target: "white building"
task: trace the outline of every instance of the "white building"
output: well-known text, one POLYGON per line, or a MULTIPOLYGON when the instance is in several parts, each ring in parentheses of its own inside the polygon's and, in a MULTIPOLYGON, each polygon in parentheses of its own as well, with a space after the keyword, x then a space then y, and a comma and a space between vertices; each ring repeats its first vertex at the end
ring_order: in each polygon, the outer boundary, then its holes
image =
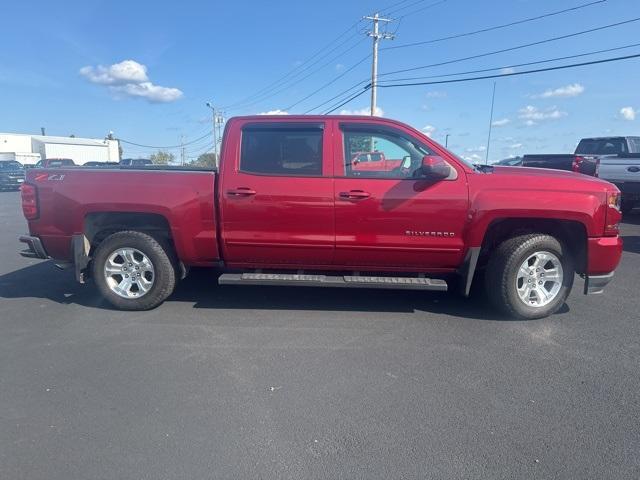
POLYGON ((116 162, 120 161, 118 144, 116 140, 36 135, 5 133, 0 133, 0 159, 16 160, 24 164, 31 165, 42 159, 53 158, 70 158, 79 166, 89 161, 116 162))

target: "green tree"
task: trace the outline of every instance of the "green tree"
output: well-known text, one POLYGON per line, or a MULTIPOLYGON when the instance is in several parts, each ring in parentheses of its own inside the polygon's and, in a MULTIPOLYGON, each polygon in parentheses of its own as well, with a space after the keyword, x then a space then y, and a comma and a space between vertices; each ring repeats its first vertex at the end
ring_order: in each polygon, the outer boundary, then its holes
POLYGON ((175 154, 171 153, 160 150, 158 152, 151 155, 150 159, 154 164, 163 165, 167 165, 171 163, 175 160, 175 154))
POLYGON ((194 161, 191 163, 195 166, 201 167, 212 168, 216 166, 216 157, 215 153, 203 153, 194 161))

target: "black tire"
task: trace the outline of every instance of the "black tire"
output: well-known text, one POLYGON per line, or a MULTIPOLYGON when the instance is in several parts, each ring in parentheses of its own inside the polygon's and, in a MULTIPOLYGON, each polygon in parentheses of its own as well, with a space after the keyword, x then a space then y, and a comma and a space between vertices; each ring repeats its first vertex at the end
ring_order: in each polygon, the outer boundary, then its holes
POLYGON ((159 241, 147 234, 136 231, 122 231, 109 236, 100 243, 95 252, 92 262, 92 270, 93 278, 101 294, 115 307, 121 310, 148 310, 156 307, 169 297, 175 288, 177 278, 174 255, 168 245, 163 246, 159 241), (135 248, 146 255, 153 265, 154 273, 154 283, 146 294, 136 298, 123 298, 111 290, 103 273, 105 264, 110 255, 118 248, 135 248))
POLYGON ((571 291, 575 274, 574 260, 562 243, 552 236, 543 234, 530 234, 510 238, 499 245, 490 257, 486 272, 485 280, 486 291, 493 305, 507 314, 520 319, 535 319, 547 317, 558 311, 564 304, 571 291), (516 282, 519 269, 525 260, 538 251, 546 251, 554 254, 560 261, 564 273, 560 289, 554 299, 549 303, 539 307, 527 305, 518 295, 516 282))

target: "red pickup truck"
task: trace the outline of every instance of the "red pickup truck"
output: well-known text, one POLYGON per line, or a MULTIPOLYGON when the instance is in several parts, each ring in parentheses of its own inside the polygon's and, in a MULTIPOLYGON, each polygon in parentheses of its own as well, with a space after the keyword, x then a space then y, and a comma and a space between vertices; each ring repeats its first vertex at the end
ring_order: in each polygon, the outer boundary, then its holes
POLYGON ((479 167, 468 164, 416 130, 395 120, 369 117, 325 116, 252 116, 231 118, 225 129, 219 171, 165 170, 150 168, 65 168, 29 170, 22 192, 22 206, 30 231, 19 239, 29 246, 22 255, 55 260, 57 264, 73 265, 79 282, 90 275, 101 293, 117 308, 128 310, 151 309, 164 301, 192 265, 220 268, 219 284, 446 290, 455 284, 466 296, 474 279, 484 278, 487 294, 494 304, 516 318, 540 318, 555 312, 566 302, 576 273, 586 278, 584 293, 601 293, 621 259, 622 242, 619 236, 620 191, 611 183, 570 172, 508 167, 479 167), (353 168, 353 155, 364 151, 380 151, 388 162, 397 161, 396 168, 366 169, 353 168))

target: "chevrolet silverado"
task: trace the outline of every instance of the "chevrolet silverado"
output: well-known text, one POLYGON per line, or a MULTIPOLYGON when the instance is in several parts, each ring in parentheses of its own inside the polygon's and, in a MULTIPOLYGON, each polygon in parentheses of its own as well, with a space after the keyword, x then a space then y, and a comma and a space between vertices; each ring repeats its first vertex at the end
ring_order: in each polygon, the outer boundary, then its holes
POLYGON ((166 300, 191 266, 219 268, 218 284, 410 289, 443 291, 455 285, 463 295, 468 295, 473 282, 483 279, 489 299, 510 316, 527 319, 544 317, 558 311, 570 293, 576 273, 585 278, 584 293, 601 293, 621 259, 622 242, 619 236, 620 192, 613 184, 577 173, 516 167, 479 167, 467 163, 413 128, 394 120, 371 117, 329 116, 252 116, 232 118, 225 127, 218 171, 140 167, 31 169, 22 190, 22 206, 30 232, 19 239, 28 246, 23 256, 54 259, 57 265, 73 267, 79 282, 91 278, 100 292, 116 308, 127 310, 151 309, 166 300), (386 161, 369 161, 365 168, 352 160, 363 154, 386 161))

